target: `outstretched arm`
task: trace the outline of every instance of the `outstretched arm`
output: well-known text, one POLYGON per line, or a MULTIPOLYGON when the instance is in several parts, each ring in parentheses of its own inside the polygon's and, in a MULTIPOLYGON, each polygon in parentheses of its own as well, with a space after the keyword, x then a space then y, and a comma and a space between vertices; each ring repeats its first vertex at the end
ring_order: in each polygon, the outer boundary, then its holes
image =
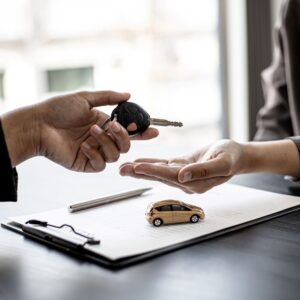
MULTIPOLYGON (((77 171, 90 172, 102 171, 105 167, 106 163, 116 161, 119 157, 120 153, 124 153, 128 151, 130 147, 130 139, 126 131, 120 124, 115 121, 108 123, 108 132, 104 132, 99 126, 110 116, 95 108, 100 106, 115 105, 128 100, 130 96, 128 93, 118 93, 111 91, 98 91, 96 92, 81 92, 59 96, 37 104, 9 112, 2 117, 2 125, 9 154, 12 166, 16 166, 25 160, 33 156, 42 155, 59 164, 69 169, 77 171)), ((158 136, 158 132, 155 128, 150 128, 142 135, 136 136, 135 139, 150 139, 158 136)))
POLYGON ((125 163, 120 168, 120 174, 124 176, 130 176, 143 179, 159 181, 169 185, 177 187, 188 193, 202 193, 217 185, 221 184, 227 181, 236 174, 256 172, 268 172, 281 174, 296 177, 300 177, 300 163, 299 152, 294 142, 288 139, 280 141, 239 143, 229 140, 222 140, 214 144, 204 147, 191 155, 168 160, 163 159, 141 158, 132 163, 125 163))

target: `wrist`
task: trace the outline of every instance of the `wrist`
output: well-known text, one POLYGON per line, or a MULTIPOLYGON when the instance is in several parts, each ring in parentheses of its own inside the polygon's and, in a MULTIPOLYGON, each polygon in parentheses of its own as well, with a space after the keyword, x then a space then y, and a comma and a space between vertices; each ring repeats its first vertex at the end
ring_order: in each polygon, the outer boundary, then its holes
POLYGON ((243 167, 240 173, 263 172, 267 172, 293 176, 298 177, 300 176, 300 165, 299 152, 295 144, 290 140, 277 140, 279 141, 257 142, 250 142, 242 144, 243 154, 243 167))
POLYGON ((38 111, 38 106, 33 105, 27 107, 21 108, 7 113, 2 116, 2 125, 6 143, 12 166, 14 167, 26 160, 32 157, 36 156, 40 154, 40 117, 38 111))
POLYGON ((275 171, 274 167, 276 164, 276 146, 275 149, 272 145, 273 142, 248 142, 242 143, 243 155, 243 161, 244 161, 242 173, 266 172, 271 172, 275 171))
POLYGON ((248 173, 255 172, 259 163, 259 156, 258 149, 256 149, 254 144, 250 142, 246 142, 248 143, 240 143, 242 151, 242 155, 241 160, 242 162, 241 167, 239 171, 239 173, 248 173))

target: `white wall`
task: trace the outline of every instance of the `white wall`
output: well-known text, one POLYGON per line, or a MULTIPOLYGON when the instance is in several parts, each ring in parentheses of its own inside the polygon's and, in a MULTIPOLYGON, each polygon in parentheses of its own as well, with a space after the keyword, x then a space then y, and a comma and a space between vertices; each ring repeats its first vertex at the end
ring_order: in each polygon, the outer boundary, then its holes
POLYGON ((246 141, 249 139, 248 134, 248 106, 247 63, 246 14, 246 5, 245 0, 226 0, 226 17, 227 49, 227 72, 228 92, 229 126, 230 138, 239 141, 246 141))

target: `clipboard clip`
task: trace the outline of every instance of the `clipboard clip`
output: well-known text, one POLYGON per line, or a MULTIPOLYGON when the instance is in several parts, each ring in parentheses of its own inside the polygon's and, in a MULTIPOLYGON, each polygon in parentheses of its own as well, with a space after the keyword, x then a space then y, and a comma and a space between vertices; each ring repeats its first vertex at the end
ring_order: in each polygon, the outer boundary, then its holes
MULTIPOLYGON (((37 225, 43 227, 51 227, 59 229, 66 227, 70 229, 74 234, 84 238, 87 240, 82 244, 80 246, 84 247, 86 244, 91 245, 98 245, 100 244, 100 240, 80 233, 74 229, 74 227, 68 224, 63 224, 59 226, 51 224, 45 221, 35 220, 37 219, 30 219, 32 220, 28 220, 25 224, 33 225, 37 225)), ((49 238, 49 235, 46 236, 49 238)), ((24 227, 23 230, 25 229, 24 227)))

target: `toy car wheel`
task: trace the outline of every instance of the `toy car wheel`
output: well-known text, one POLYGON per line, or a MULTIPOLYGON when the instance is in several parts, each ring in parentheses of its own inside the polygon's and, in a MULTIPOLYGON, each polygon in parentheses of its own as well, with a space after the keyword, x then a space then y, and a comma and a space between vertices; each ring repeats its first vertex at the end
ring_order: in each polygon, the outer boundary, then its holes
POLYGON ((162 225, 163 223, 162 219, 158 218, 157 218, 153 220, 153 225, 156 227, 158 227, 162 225))
POLYGON ((199 219, 199 216, 197 215, 192 215, 190 219, 191 223, 197 223, 199 219))

